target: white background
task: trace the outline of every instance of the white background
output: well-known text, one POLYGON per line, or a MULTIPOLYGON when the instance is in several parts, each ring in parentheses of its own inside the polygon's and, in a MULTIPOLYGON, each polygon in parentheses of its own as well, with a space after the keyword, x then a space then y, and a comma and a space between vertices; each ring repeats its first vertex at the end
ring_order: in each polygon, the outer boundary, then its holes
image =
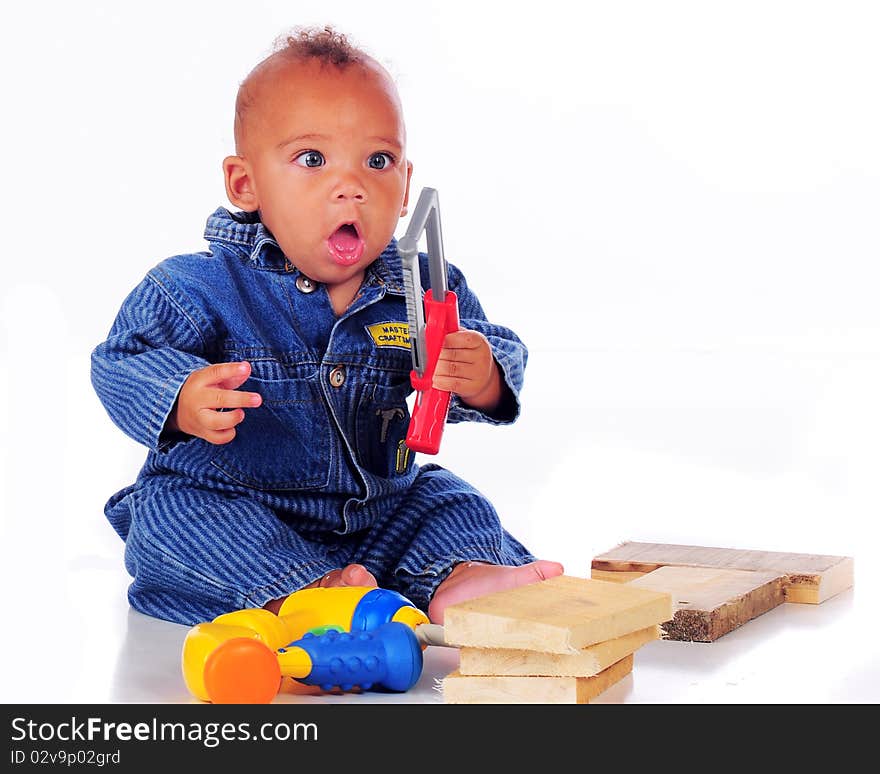
POLYGON ((587 576, 591 557, 626 539, 855 556, 857 589, 868 589, 880 514, 880 262, 880 97, 880 13, 872 2, 561 2, 546 0, 536 6, 485 2, 233 2, 33 3, 6 14, 1 31, 3 276, 0 351, 0 556, 7 620, 3 650, 2 700, 50 702, 111 699, 111 674, 127 613, 121 543, 101 514, 106 498, 134 478, 145 453, 112 425, 89 384, 89 353, 104 338, 124 296, 155 263, 171 254, 202 249, 204 219, 226 201, 219 161, 232 151, 232 110, 237 85, 279 35, 295 25, 332 23, 385 64, 400 86, 408 127, 414 198, 423 185, 439 190, 447 257, 464 271, 491 318, 516 329, 530 349, 521 421, 511 427, 449 426, 439 460, 479 487, 495 502, 508 528, 540 556, 563 561, 569 574, 587 576), (66 642, 63 680, 53 662, 61 638, 66 642))

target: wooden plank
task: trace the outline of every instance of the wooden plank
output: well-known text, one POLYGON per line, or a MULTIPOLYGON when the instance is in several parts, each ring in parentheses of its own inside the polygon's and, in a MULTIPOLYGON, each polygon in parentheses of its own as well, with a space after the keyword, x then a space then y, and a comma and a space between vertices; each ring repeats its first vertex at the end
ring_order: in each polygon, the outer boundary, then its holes
POLYGON ((460 649, 458 672, 463 675, 482 675, 588 677, 595 675, 634 652, 648 642, 661 638, 661 629, 658 624, 613 639, 591 645, 574 654, 543 653, 534 651, 515 649, 499 649, 464 647, 460 649))
POLYGON ((784 588, 785 574, 775 572, 688 567, 663 566, 632 581, 630 585, 657 591, 666 591, 672 595, 675 614, 672 620, 662 624, 663 638, 668 640, 712 642, 727 633, 784 602, 785 598, 784 588))
POLYGON ((638 542, 624 542, 605 553, 594 557, 591 564, 591 574, 607 579, 609 573, 617 572, 634 573, 648 573, 662 566, 686 566, 711 568, 777 572, 786 574, 785 589, 786 601, 817 604, 853 586, 854 564, 852 557, 733 549, 685 545, 638 542))
POLYGON ((630 654, 593 677, 486 676, 463 675, 456 670, 442 679, 441 685, 445 704, 586 704, 632 672, 634 656, 630 654))
POLYGON ((590 645, 612 639, 671 619, 673 615, 671 595, 621 584, 564 575, 488 595, 449 606, 445 611, 444 628, 446 641, 451 645, 491 648, 506 648, 570 654, 590 645))
POLYGON ((645 572, 630 572, 603 570, 591 569, 590 577, 593 579, 619 583, 625 583, 645 575, 645 572))

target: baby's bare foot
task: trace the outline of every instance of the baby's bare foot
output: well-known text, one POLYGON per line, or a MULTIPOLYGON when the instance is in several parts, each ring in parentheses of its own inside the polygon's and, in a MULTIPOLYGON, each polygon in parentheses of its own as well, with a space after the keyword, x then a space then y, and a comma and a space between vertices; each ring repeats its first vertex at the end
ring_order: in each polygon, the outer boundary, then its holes
POLYGON ((375 576, 371 573, 362 564, 349 564, 343 568, 332 570, 310 586, 327 587, 361 586, 370 587, 375 587, 378 585, 375 576))
POLYGON ((560 563, 546 560, 538 560, 522 566, 495 565, 473 562, 467 562, 457 565, 450 574, 437 588, 428 608, 428 615, 432 622, 442 625, 446 607, 473 598, 563 575, 564 569, 560 563))

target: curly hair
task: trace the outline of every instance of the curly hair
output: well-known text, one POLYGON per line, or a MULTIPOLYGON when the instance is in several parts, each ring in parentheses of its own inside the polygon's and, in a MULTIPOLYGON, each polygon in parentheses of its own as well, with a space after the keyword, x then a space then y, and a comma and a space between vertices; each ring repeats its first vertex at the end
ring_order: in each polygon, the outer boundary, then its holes
POLYGON ((279 36, 275 41, 272 52, 255 67, 240 85, 236 99, 234 124, 236 147, 240 145, 243 136, 247 113, 253 105, 255 97, 254 86, 261 74, 278 61, 297 62, 312 60, 318 61, 322 67, 329 66, 344 69, 352 65, 365 65, 373 58, 363 50, 353 45, 345 35, 338 32, 326 24, 323 28, 311 27, 297 27, 287 34, 279 36))
POLYGON ((280 37, 276 42, 275 53, 299 59, 316 59, 323 63, 339 66, 363 62, 366 55, 362 50, 351 44, 346 36, 334 30, 332 26, 326 25, 322 28, 296 28, 292 34, 280 37))

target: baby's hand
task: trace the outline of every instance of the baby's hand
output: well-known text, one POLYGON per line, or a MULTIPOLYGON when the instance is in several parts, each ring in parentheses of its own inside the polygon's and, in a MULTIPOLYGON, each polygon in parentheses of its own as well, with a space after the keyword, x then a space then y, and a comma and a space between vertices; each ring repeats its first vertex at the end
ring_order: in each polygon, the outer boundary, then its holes
POLYGON ((167 421, 168 428, 201 438, 213 444, 226 444, 236 436, 235 426, 244 420, 243 407, 258 407, 262 400, 258 393, 238 391, 238 387, 246 381, 252 371, 248 362, 230 362, 216 364, 194 371, 185 381, 180 391, 174 408, 167 421))
POLYGON ((466 403, 472 407, 489 411, 495 408, 500 400, 502 387, 499 370, 486 337, 476 331, 463 329, 446 335, 439 357, 432 384, 434 388, 455 393, 466 403))

